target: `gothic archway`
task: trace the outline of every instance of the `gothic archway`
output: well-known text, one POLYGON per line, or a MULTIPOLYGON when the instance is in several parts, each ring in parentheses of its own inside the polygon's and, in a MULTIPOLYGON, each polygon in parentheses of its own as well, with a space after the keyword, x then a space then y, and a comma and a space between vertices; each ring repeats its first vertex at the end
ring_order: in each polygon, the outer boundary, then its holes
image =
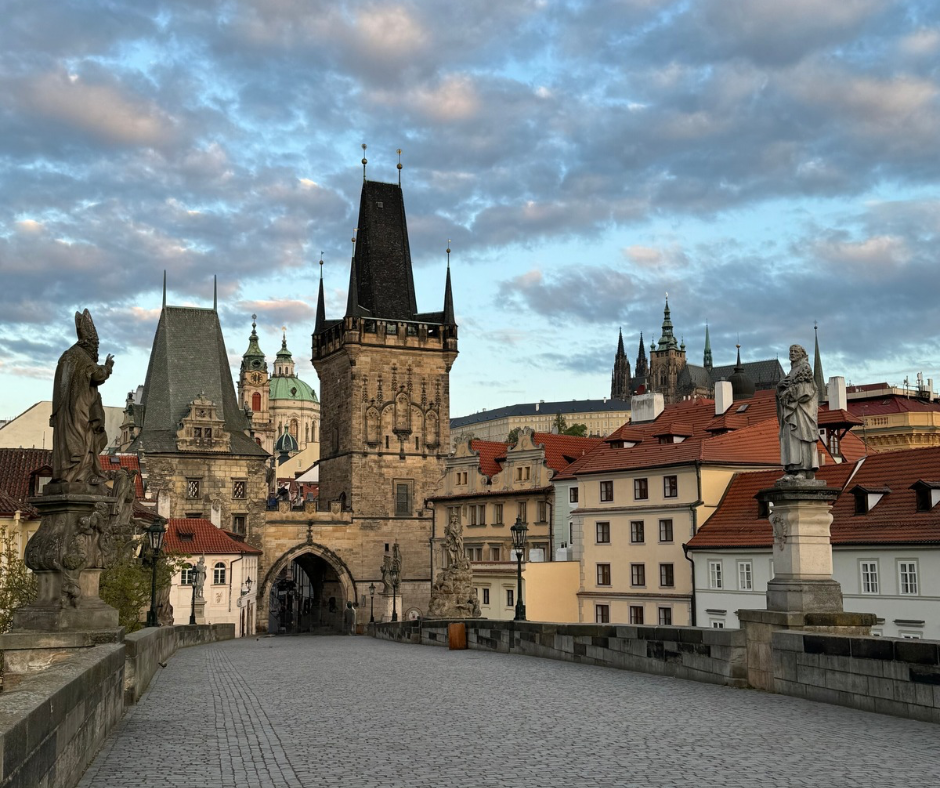
POLYGON ((268 602, 267 626, 270 634, 332 633, 342 631, 343 611, 347 601, 356 602, 355 583, 347 566, 335 553, 321 545, 304 543, 289 550, 276 561, 265 575, 259 596, 268 602))

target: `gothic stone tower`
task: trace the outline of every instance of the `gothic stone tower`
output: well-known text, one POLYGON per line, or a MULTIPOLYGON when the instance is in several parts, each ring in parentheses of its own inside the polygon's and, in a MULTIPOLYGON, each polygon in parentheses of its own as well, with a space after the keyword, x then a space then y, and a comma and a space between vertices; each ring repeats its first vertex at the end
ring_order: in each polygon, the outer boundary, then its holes
POLYGON ((612 371, 611 398, 616 399, 625 400, 629 399, 632 393, 631 388, 631 378, 630 365, 624 350, 623 338, 621 329, 618 341, 618 346, 615 358, 615 363, 612 371))
POLYGON ((423 505, 440 483, 449 446, 449 372, 458 352, 449 267, 442 312, 418 313, 403 198, 400 185, 365 181, 362 187, 356 248, 351 266, 348 304, 343 318, 326 321, 322 277, 311 357, 321 381, 321 431, 319 476, 321 508, 338 502, 344 511, 351 510, 353 524, 365 533, 361 549, 375 553, 361 558, 368 566, 381 566, 386 543, 399 541, 403 555, 403 602, 407 604, 407 580, 413 584, 419 608, 417 584, 430 581, 431 512, 423 505))
POLYGON ((677 384, 679 373, 686 365, 686 353, 684 343, 680 345, 674 335, 669 306, 667 297, 664 310, 664 318, 662 326, 662 335, 658 343, 652 346, 650 354, 650 364, 649 387, 651 391, 662 393, 667 404, 678 401, 677 384))

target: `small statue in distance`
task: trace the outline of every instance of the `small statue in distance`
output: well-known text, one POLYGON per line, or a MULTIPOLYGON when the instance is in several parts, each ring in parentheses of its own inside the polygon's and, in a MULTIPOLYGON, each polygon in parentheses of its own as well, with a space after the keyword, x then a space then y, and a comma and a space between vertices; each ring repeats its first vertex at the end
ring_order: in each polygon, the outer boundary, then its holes
POLYGON ((789 478, 812 480, 819 465, 816 443, 818 439, 818 391, 806 352, 800 345, 791 345, 789 355, 791 366, 790 372, 777 384, 776 401, 782 464, 789 478))
POLYGON ((87 309, 82 313, 75 312, 75 323, 78 341, 60 357, 55 374, 50 425, 53 429, 53 468, 51 484, 80 484, 86 487, 101 484, 106 476, 100 465, 99 454, 106 448, 108 439, 105 430, 105 415, 98 387, 111 376, 113 365, 113 356, 109 354, 103 366, 98 364, 99 339, 90 313, 87 309))
POLYGON ((194 587, 195 598, 200 600, 204 599, 204 585, 207 573, 206 565, 204 556, 200 556, 199 560, 192 569, 192 583, 194 587))

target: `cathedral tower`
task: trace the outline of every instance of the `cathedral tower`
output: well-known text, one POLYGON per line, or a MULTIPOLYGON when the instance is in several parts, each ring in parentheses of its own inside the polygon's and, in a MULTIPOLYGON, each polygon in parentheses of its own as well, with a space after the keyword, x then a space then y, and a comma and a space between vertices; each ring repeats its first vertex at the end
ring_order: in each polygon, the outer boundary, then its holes
POLYGON ((629 361, 625 353, 622 333, 622 329, 619 335, 617 352, 615 358, 615 362, 612 373, 611 394, 611 399, 615 399, 626 400, 630 398, 631 393, 631 374, 629 361))
POLYGON ((657 345, 651 350, 650 371, 649 379, 651 391, 662 393, 667 404, 678 401, 677 384, 680 371, 686 366, 685 344, 680 345, 674 336, 669 305, 667 296, 664 311, 664 318, 662 326, 662 335, 657 345))

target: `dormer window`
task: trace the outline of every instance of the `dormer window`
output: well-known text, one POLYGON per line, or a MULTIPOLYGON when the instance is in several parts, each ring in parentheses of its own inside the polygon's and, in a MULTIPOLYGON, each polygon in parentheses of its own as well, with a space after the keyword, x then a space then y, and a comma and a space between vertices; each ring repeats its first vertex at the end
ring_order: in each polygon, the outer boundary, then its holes
POLYGON ((919 480, 910 487, 915 491, 916 497, 916 511, 931 511, 940 501, 940 482, 935 482, 919 480))
POLYGON ((857 485, 851 491, 855 499, 855 514, 865 514, 871 511, 880 501, 885 495, 891 492, 890 488, 886 487, 865 487, 861 485, 857 485))

